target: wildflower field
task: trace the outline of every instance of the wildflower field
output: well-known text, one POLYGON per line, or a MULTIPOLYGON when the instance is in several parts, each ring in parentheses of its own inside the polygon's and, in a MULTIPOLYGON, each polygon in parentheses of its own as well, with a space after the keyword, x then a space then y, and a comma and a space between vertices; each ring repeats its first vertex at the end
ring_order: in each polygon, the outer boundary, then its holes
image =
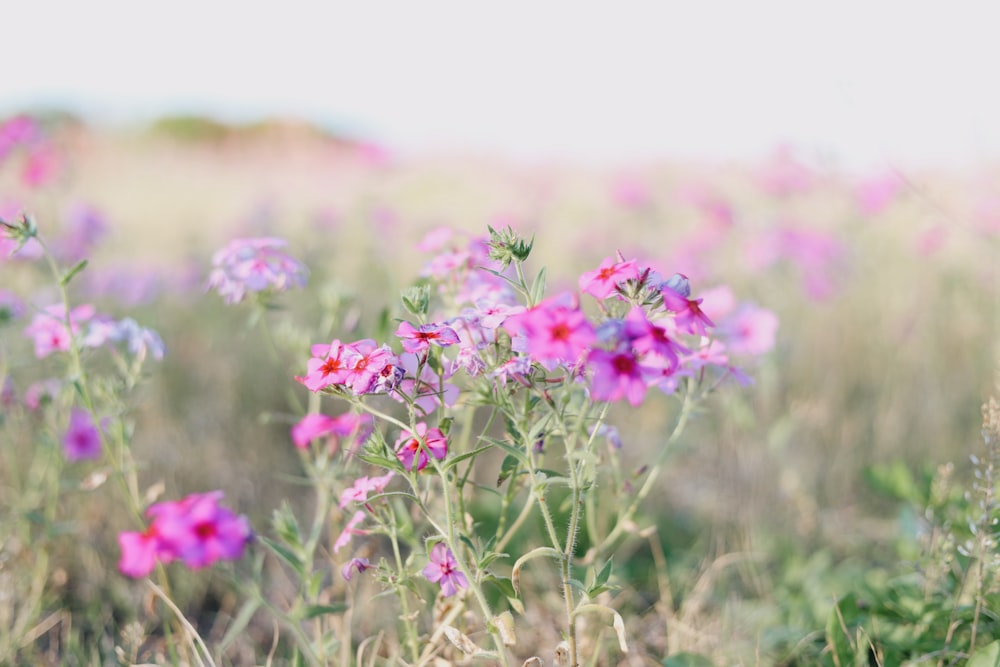
POLYGON ((170 118, 143 129, 100 129, 64 115, 19 115, 0 125, 0 664, 20 665, 694 666, 717 665, 995 665, 1000 658, 997 471, 1000 433, 1000 193, 992 170, 899 166, 861 173, 785 146, 752 162, 615 165, 512 163, 475 155, 409 158, 286 121, 237 128, 198 118, 170 118))

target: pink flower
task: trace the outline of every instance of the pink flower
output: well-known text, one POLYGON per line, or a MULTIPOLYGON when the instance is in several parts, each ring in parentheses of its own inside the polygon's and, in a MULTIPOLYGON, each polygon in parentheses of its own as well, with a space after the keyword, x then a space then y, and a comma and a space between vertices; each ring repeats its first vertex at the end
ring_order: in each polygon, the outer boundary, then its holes
POLYGON ((329 385, 338 384, 343 384, 348 375, 350 356, 344 353, 350 351, 340 341, 335 339, 330 345, 317 344, 312 346, 311 352, 313 356, 307 363, 307 371, 305 376, 295 378, 313 392, 318 392, 329 385))
POLYGON ((89 412, 79 408, 73 408, 70 416, 69 425, 63 439, 64 452, 67 459, 71 461, 77 461, 85 459, 92 459, 100 457, 102 451, 100 434, 93 422, 89 412))
MULTIPOLYGON (((359 395, 374 392, 380 389, 385 391, 389 385, 380 386, 378 382, 386 368, 399 366, 399 361, 387 345, 378 346, 373 340, 366 339, 350 344, 348 347, 351 353, 348 359, 348 365, 343 382, 359 395)), ((389 378, 390 385, 393 378, 389 378)))
POLYGON ((345 581, 350 581, 354 572, 361 573, 372 567, 368 559, 366 558, 352 558, 348 563, 343 566, 341 573, 345 581))
POLYGON ((415 425, 416 435, 407 430, 403 430, 395 446, 397 457, 407 470, 413 470, 415 461, 417 470, 423 470, 429 463, 428 452, 440 461, 447 455, 447 442, 440 428, 428 428, 426 423, 420 422, 415 425))
POLYGON ((778 322, 778 316, 771 311, 757 307, 751 304, 743 304, 732 315, 721 322, 715 333, 725 341, 727 347, 732 354, 739 355, 759 355, 767 353, 774 347, 778 322))
POLYGON ((705 335, 708 327, 714 327, 714 323, 700 309, 701 299, 690 299, 665 285, 661 289, 664 307, 674 313, 677 327, 692 334, 705 335))
POLYGON ((442 324, 424 324, 416 328, 407 321, 402 321, 394 334, 402 341, 404 352, 417 354, 428 350, 431 344, 441 347, 449 346, 459 342, 458 334, 452 328, 442 324))
POLYGON ((595 348, 588 354, 588 363, 593 372, 591 384, 591 392, 594 399, 605 401, 617 401, 624 397, 634 406, 641 404, 647 389, 646 373, 632 350, 611 352, 595 348))
POLYGON ((280 238, 237 238, 213 255, 213 269, 209 277, 208 288, 217 290, 228 304, 237 303, 243 300, 248 292, 285 291, 293 287, 301 287, 305 285, 308 271, 305 266, 281 250, 288 243, 280 238))
POLYGON ((724 367, 728 367, 728 356, 726 352, 726 346, 720 341, 703 338, 700 348, 686 357, 684 361, 685 365, 696 370, 711 365, 724 367))
POLYGON ((633 348, 639 355, 655 354, 667 360, 671 369, 678 365, 678 355, 687 352, 687 348, 671 337, 666 328, 649 320, 642 308, 634 307, 624 321, 625 334, 630 341, 633 348))
POLYGON ((28 409, 33 411, 37 410, 44 405, 52 402, 59 392, 61 387, 61 381, 55 377, 33 383, 25 390, 24 400, 24 404, 28 409))
POLYGON ((864 215, 873 216, 880 214, 897 198, 904 184, 901 178, 896 173, 889 172, 868 178, 857 185, 856 192, 857 203, 860 210, 864 215))
POLYGON ((423 574, 430 582, 440 584, 442 594, 446 597, 453 595, 460 589, 468 588, 468 581, 464 573, 457 569, 457 562, 451 550, 443 543, 436 543, 432 549, 429 557, 430 563, 423 569, 423 574))
POLYGON ((33 338, 35 347, 36 358, 43 358, 56 351, 66 351, 70 349, 71 337, 79 332, 81 325, 94 316, 95 311, 92 305, 82 305, 71 310, 69 316, 69 330, 67 327, 65 305, 57 304, 46 308, 41 312, 35 315, 31 323, 24 331, 27 336, 33 338))
POLYGON ((509 317, 502 326, 513 336, 520 334, 525 337, 526 350, 534 360, 551 370, 561 363, 575 364, 596 340, 593 328, 583 312, 579 310, 575 297, 567 295, 561 295, 546 300, 522 314, 509 317))
POLYGON ((579 287, 582 292, 590 294, 596 298, 602 300, 614 294, 618 285, 628 280, 638 278, 637 264, 635 260, 623 261, 616 262, 614 258, 606 258, 600 265, 598 269, 583 273, 579 279, 579 287))
POLYGON ((357 529, 357 525, 361 523, 365 518, 365 512, 358 510, 352 517, 345 526, 333 545, 333 552, 336 553, 342 548, 349 544, 353 535, 366 535, 367 531, 357 529))
POLYGON ((385 475, 373 478, 366 476, 356 479, 352 486, 341 493, 339 507, 342 509, 351 502, 367 502, 369 493, 382 493, 389 484, 395 473, 391 471, 385 475))
POLYGON ((148 575, 153 569, 157 560, 165 564, 179 559, 188 567, 196 569, 210 565, 221 559, 233 560, 241 557, 246 546, 252 538, 252 532, 247 518, 217 504, 224 494, 220 491, 192 494, 179 501, 169 501, 155 504, 145 512, 152 520, 144 532, 123 532, 118 536, 122 553, 118 569, 127 576, 138 577, 148 575))
POLYGON ((358 444, 363 443, 371 433, 372 421, 370 416, 347 413, 334 417, 316 413, 311 413, 304 416, 291 428, 291 437, 296 447, 300 449, 306 449, 312 441, 324 437, 331 437, 330 448, 335 451, 341 439, 355 436, 358 444))
POLYGON ((160 543, 159 537, 151 526, 150 528, 143 532, 123 532, 119 534, 118 540, 121 551, 121 558, 118 565, 119 571, 128 576, 135 578, 147 576, 155 569, 160 543))

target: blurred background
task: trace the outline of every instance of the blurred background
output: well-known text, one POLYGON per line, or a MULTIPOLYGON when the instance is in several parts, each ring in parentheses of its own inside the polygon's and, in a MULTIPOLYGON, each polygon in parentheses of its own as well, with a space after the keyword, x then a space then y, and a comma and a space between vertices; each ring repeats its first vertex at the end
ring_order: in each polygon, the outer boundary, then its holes
MULTIPOLYGON (((822 619, 802 612, 827 603, 854 570, 898 557, 884 545, 916 540, 921 526, 873 481, 873 470, 900 469, 923 481, 949 461, 965 476, 980 443, 980 404, 993 390, 1000 299, 1000 89, 990 84, 1000 10, 985 1, 916 6, 905 2, 605 3, 293 2, 276 5, 181 0, 162 7, 106 0, 83 4, 43 1, 8 7, 0 88, 0 206, 6 219, 28 209, 55 238, 69 238, 84 225, 91 264, 78 282, 78 296, 159 330, 169 351, 137 402, 136 450, 149 484, 165 482, 169 497, 214 487, 261 526, 283 497, 296 497, 285 400, 313 342, 300 328, 319 327, 316 304, 340 314, 338 335, 374 332, 382 307, 399 316, 398 290, 413 281, 428 257, 412 248, 426 233, 444 224, 479 235, 492 223, 536 235, 534 267, 549 266, 550 289, 574 287, 577 276, 618 250, 690 276, 696 295, 727 285, 737 301, 751 301, 779 316, 775 347, 746 364, 755 387, 725 389, 684 439, 652 508, 679 591, 691 590, 703 570, 729 552, 764 554, 724 581, 684 620, 699 632, 688 648, 788 646, 822 619), (280 235, 311 270, 309 290, 287 296, 274 333, 289 351, 283 368, 266 365, 262 339, 245 331, 246 313, 204 293, 212 253, 235 236, 280 235), (760 627, 791 627, 786 635, 761 637, 760 627), (81 224, 81 205, 94 214, 81 224)), ((665 401, 616 413, 631 466, 641 466, 669 428, 673 407, 665 401)), ((86 584, 71 593, 86 607, 102 588, 123 585, 105 562, 115 548, 111 530, 88 537, 92 559, 64 558, 86 584)), ((652 588, 650 557, 633 561, 632 580, 652 588)), ((97 496, 87 506, 95 518, 106 511, 97 496)), ((651 626, 660 611, 638 604, 651 626)), ((4 262, 4 286, 18 284, 4 262)))

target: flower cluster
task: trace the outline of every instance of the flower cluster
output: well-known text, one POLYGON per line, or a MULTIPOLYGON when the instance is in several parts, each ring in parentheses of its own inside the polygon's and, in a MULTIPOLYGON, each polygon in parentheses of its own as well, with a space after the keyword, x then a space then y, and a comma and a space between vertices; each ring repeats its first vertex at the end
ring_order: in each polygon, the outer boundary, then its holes
POLYGON ((305 266, 282 250, 288 243, 282 239, 266 237, 235 239, 213 255, 213 268, 208 279, 208 288, 216 290, 228 304, 241 302, 249 292, 285 291, 291 288, 305 286, 308 272, 305 266))
POLYGON ((68 351, 71 346, 71 341, 75 336, 81 347, 97 348, 109 343, 118 345, 132 357, 142 358, 149 354, 158 360, 163 358, 165 351, 164 342, 154 330, 140 326, 131 317, 117 321, 107 316, 97 314, 95 308, 89 304, 78 306, 67 312, 61 303, 43 309, 35 315, 31 322, 24 330, 25 335, 33 340, 36 358, 43 358, 55 352, 68 351))
POLYGON ((147 508, 146 515, 153 520, 144 532, 121 532, 118 539, 122 554, 118 569, 124 574, 133 577, 146 577, 155 567, 157 561, 165 564, 178 559, 191 569, 205 568, 219 560, 234 560, 240 558, 253 535, 248 519, 218 504, 223 496, 221 490, 199 494, 192 494, 179 501, 157 503, 147 508))

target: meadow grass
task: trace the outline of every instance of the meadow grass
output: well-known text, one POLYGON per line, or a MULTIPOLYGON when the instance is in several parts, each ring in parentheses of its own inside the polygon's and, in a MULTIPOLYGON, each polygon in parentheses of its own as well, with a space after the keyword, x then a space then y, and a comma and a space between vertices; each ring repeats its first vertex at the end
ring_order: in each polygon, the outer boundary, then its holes
MULTIPOLYGON (((506 222, 534 240, 530 267, 547 266, 550 289, 575 288, 577 276, 617 250, 690 275, 696 296, 720 284, 776 313, 780 322, 775 348, 748 368, 754 387, 725 386, 692 420, 637 519, 642 530, 615 553, 614 588, 599 598, 624 616, 631 651, 623 655, 605 618, 584 616, 581 651, 592 664, 958 664, 993 639, 997 615, 993 557, 992 443, 984 448, 983 402, 991 393, 997 356, 1000 231, 982 208, 991 202, 988 174, 902 170, 899 191, 883 211, 864 214, 855 203, 856 176, 816 164, 808 191, 770 195, 756 182, 762 165, 634 165, 623 171, 567 165, 512 165, 472 156, 369 164, 344 143, 291 135, 180 143, 163 134, 107 133, 74 126, 52 132, 68 157, 65 172, 45 189, 22 185, 14 161, 0 165, 0 191, 32 211, 42 231, 58 230, 67 203, 82 199, 98 207, 113 225, 70 288, 77 304, 86 300, 159 331, 168 352, 127 398, 138 487, 158 499, 216 488, 264 535, 285 499, 297 516, 309 516, 314 502, 301 484, 303 465, 288 436, 297 416, 289 402, 309 400, 292 376, 303 373, 313 330, 346 340, 387 336, 386 321, 406 316, 398 297, 427 259, 412 248, 428 231, 443 224, 477 234, 506 222), (308 289, 280 296, 280 310, 264 314, 279 357, 245 308, 228 308, 204 289, 212 252, 234 236, 280 235, 311 272, 308 289), (88 275, 118 265, 162 271, 166 288, 126 309, 115 291, 87 294, 88 275), (777 229, 807 231, 831 247, 796 260, 786 249, 767 262, 749 252, 777 229), (706 192, 731 207, 731 224, 716 222, 693 191, 706 192), (616 201, 615 188, 625 173, 644 187, 641 202, 616 201)), ((218 664, 295 664, 294 644, 261 609, 231 636, 246 597, 237 584, 261 572, 264 598, 277 606, 295 597, 297 584, 282 563, 258 548, 241 561, 194 573, 169 565, 169 597, 195 632, 188 632, 151 588, 119 574, 117 534, 136 527, 110 483, 88 488, 89 473, 59 465, 66 477, 50 477, 52 462, 36 455, 59 435, 22 409, 8 406, 3 427, 0 624, 12 629, 0 655, 9 664, 119 664, 199 661, 198 638, 218 664), (50 518, 41 519, 43 482, 59 493, 50 518)), ((398 603, 378 581, 361 578, 352 591, 331 570, 324 587, 331 601, 354 595, 351 610, 329 622, 355 643, 335 655, 344 664, 379 664, 402 651, 398 603)), ((526 608, 518 617, 517 656, 539 655, 549 664, 559 640, 562 594, 552 578, 528 566, 521 581, 526 608)), ((677 415, 675 404, 652 400, 637 410, 615 404, 608 418, 622 432, 621 470, 634 472, 654 459, 677 415)), ((51 360, 35 361, 22 332, 28 317, 5 325, 0 370, 20 384, 60 371, 51 360)), ((47 289, 37 270, 23 262, 3 262, 3 287, 30 301, 47 289)), ((541 521, 519 533, 511 552, 545 536, 541 521)), ((487 526, 493 519, 486 505, 472 513, 487 526)), ((499 462, 491 461, 482 474, 485 485, 499 462)))

